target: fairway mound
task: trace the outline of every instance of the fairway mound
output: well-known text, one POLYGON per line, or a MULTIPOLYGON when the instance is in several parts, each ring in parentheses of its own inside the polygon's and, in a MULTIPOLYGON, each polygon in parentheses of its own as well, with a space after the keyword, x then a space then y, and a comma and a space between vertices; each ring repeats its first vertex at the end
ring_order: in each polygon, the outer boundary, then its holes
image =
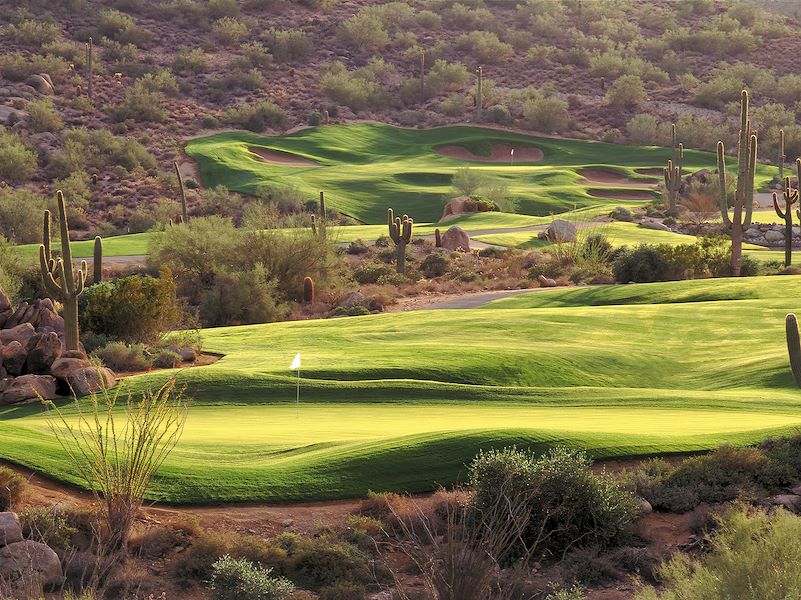
POLYGON ((610 170, 595 168, 584 168, 576 170, 584 179, 583 183, 592 184, 597 184, 639 187, 641 188, 652 184, 633 180, 617 172, 610 170))
POLYGON ((659 177, 664 175, 664 168, 656 167, 650 168, 638 168, 634 171, 639 174, 651 176, 659 177))
POLYGON ((649 191, 639 190, 611 189, 593 188, 586 191, 590 196, 604 198, 620 200, 649 200, 655 198, 649 191))
POLYGON ((474 162, 484 162, 507 163, 511 162, 511 152, 514 148, 514 162, 536 162, 543 159, 544 155, 541 149, 533 147, 516 147, 506 144, 492 144, 489 156, 476 155, 466 147, 455 145, 448 145, 435 148, 436 152, 442 155, 460 160, 474 162))
POLYGON ((255 147, 250 147, 249 151, 258 156, 261 161, 266 163, 287 166, 322 166, 318 162, 307 159, 291 153, 255 147))

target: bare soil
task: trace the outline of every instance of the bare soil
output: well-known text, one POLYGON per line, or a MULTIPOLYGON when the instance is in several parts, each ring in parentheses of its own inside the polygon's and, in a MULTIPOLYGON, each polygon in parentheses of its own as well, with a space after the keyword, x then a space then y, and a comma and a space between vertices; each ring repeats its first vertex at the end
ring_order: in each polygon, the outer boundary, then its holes
POLYGON ((641 188, 655 185, 655 183, 632 180, 618 173, 609 170, 586 168, 577 170, 578 174, 582 176, 587 184, 597 184, 623 186, 629 186, 641 188))
POLYGON ((261 161, 269 164, 288 166, 320 166, 320 163, 289 153, 261 148, 254 147, 250 147, 249 150, 258 156, 261 161))
POLYGON ((514 149, 514 162, 536 162, 542 160, 544 156, 543 152, 539 148, 529 147, 523 147, 515 148, 506 144, 492 144, 489 156, 481 156, 473 153, 465 147, 453 145, 448 145, 435 148, 436 152, 445 156, 465 161, 480 162, 508 163, 512 162, 511 151, 514 149))
POLYGON ((605 189, 599 188, 593 188, 586 191, 590 196, 604 198, 623 200, 650 200, 654 198, 654 196, 648 192, 636 190, 605 189))

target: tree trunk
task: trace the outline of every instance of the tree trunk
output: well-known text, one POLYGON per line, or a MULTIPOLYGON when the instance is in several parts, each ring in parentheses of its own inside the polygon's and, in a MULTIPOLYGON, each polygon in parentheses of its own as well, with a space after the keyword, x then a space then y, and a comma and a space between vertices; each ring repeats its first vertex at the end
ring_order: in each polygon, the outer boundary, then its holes
POLYGON ((787 205, 785 209, 786 210, 785 229, 785 267, 791 266, 792 258, 792 219, 791 206, 787 205))
POLYGON ((731 258, 731 262, 732 276, 736 277, 740 276, 742 252, 742 247, 743 233, 742 226, 735 222, 732 226, 732 233, 731 237, 732 241, 731 258))
POLYGON ((64 325, 65 345, 67 350, 79 350, 79 334, 78 315, 77 298, 72 298, 64 301, 63 318, 64 316, 64 325))
POLYGON ((404 274, 405 268, 405 256, 406 244, 401 242, 397 244, 397 256, 396 260, 397 266, 397 273, 404 274))

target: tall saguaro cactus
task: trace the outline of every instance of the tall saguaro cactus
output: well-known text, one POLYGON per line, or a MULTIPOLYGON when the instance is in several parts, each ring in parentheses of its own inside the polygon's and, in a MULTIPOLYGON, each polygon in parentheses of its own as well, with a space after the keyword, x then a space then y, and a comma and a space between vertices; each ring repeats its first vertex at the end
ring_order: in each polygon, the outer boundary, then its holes
MULTIPOLYGON (((779 208, 778 195, 775 191, 773 194, 773 205, 776 213, 785 223, 785 267, 789 267, 792 262, 793 221, 792 212, 792 207, 799 199, 799 190, 791 188, 790 177, 784 177, 783 184, 784 212, 779 208)), ((801 181, 801 159, 796 159, 796 166, 800 183, 801 181)), ((782 168, 780 172, 784 172, 782 168)))
POLYGON ((425 49, 422 48, 420 58, 420 102, 424 103, 426 99, 425 72, 426 62, 426 58, 425 49))
POLYGON ((479 66, 477 69, 476 99, 475 103, 476 107, 476 121, 480 122, 482 120, 483 98, 483 67, 479 66))
POLYGON ((59 189, 57 196, 60 223, 61 257, 55 260, 51 255, 50 228, 50 210, 44 210, 43 237, 43 242, 40 248, 40 267, 44 285, 48 294, 63 304, 64 308, 65 345, 67 350, 79 350, 78 301, 78 296, 83 292, 87 269, 85 260, 77 271, 73 266, 66 209, 63 193, 59 189))
POLYGON ((734 205, 731 218, 729 214, 727 196, 727 175, 725 167, 725 150, 723 142, 719 141, 717 147, 717 162, 719 181, 720 210, 724 226, 730 229, 732 245, 731 252, 731 267, 733 276, 740 276, 742 253, 742 244, 745 230, 750 226, 753 208, 754 185, 757 151, 757 136, 751 133, 751 125, 748 117, 749 99, 747 91, 743 89, 741 99, 741 120, 738 145, 738 173, 734 205))
POLYGON ((174 161, 174 168, 179 185, 180 199, 182 211, 181 215, 184 225, 189 223, 187 204, 183 178, 178 165, 177 161, 174 161))
POLYGON ((664 170, 664 177, 667 195, 667 209, 672 215, 677 211, 679 194, 682 182, 683 157, 684 153, 683 144, 676 144, 677 136, 675 123, 672 126, 672 157, 668 162, 667 166, 664 170))
POLYGON ((798 386, 801 387, 801 341, 799 338, 799 331, 797 319, 795 314, 789 313, 786 317, 786 338, 790 365, 793 376, 798 386))
POLYGON ((389 207, 388 212, 388 218, 389 236, 396 245, 396 269, 398 274, 403 274, 405 270, 406 250, 407 245, 411 242, 412 234, 413 220, 405 214, 403 217, 395 217, 393 209, 389 207))
POLYGON ((87 76, 87 91, 89 99, 93 101, 93 82, 94 54, 92 37, 89 37, 88 41, 85 46, 86 57, 85 57, 87 76))

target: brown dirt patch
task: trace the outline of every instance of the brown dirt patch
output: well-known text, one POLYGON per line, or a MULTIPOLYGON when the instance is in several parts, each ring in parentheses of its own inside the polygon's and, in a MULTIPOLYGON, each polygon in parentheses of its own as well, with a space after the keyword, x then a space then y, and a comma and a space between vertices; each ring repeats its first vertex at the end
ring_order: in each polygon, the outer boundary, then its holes
POLYGON ((536 162, 542 160, 544 156, 542 149, 531 147, 516 147, 506 144, 492 144, 489 156, 476 155, 463 146, 453 145, 440 146, 434 150, 442 155, 459 160, 471 162, 480 162, 511 163, 511 150, 514 149, 514 163, 536 162))
POLYGON ((647 191, 637 190, 605 189, 597 188, 587 190, 587 192, 590 196, 604 198, 623 200, 650 200, 655 197, 647 191))
POLYGON ((663 176, 664 173, 664 169, 659 167, 655 167, 651 168, 638 168, 634 171, 639 174, 652 176, 659 177, 663 176))
POLYGON ((258 156, 261 161, 270 164, 289 166, 320 166, 320 163, 299 156, 291 153, 274 150, 269 150, 264 148, 250 147, 249 151, 258 156))
POLYGON ((577 173, 585 179, 582 183, 638 187, 647 187, 653 185, 652 183, 633 180, 617 172, 609 170, 594 168, 577 169, 577 173))

